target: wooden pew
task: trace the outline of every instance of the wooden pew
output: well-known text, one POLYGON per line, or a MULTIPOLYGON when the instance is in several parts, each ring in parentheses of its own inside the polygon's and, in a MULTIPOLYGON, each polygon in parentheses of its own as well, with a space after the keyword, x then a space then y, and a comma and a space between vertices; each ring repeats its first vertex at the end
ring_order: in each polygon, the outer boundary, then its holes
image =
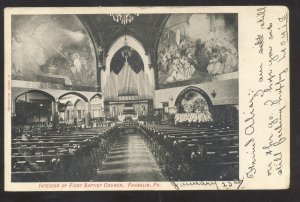
MULTIPOLYGON (((12 157, 12 179, 16 181, 46 181, 50 180, 55 181, 60 181, 64 180, 69 181, 87 180, 95 166, 99 166, 99 164, 107 154, 110 146, 116 138, 115 138, 117 127, 114 128, 103 128, 98 130, 80 131, 73 131, 70 133, 57 133, 57 131, 47 131, 46 134, 38 134, 34 133, 27 141, 23 141, 21 136, 12 139, 12 157), (92 159, 96 162, 91 162, 92 159)), ((31 130, 26 131, 26 133, 30 134, 31 130)))
POLYGON ((221 175, 225 178, 235 178, 238 174, 238 169, 235 168, 238 166, 238 131, 226 127, 220 128, 182 128, 163 126, 154 126, 151 128, 148 124, 147 126, 140 126, 140 133, 145 139, 150 149, 154 154, 158 162, 165 170, 169 176, 174 177, 174 179, 182 177, 177 169, 185 165, 191 166, 189 167, 191 172, 189 176, 194 178, 190 179, 187 175, 185 179, 180 180, 202 180, 206 179, 206 175, 211 177, 206 180, 219 179, 221 175), (232 170, 231 165, 235 167, 230 174, 222 173, 232 170), (166 160, 166 153, 170 153, 170 159, 166 160), (208 173, 205 175, 201 174, 206 170, 212 173, 208 173), (186 163, 180 162, 183 160, 188 162, 186 163), (174 148, 174 142, 176 146, 174 148))

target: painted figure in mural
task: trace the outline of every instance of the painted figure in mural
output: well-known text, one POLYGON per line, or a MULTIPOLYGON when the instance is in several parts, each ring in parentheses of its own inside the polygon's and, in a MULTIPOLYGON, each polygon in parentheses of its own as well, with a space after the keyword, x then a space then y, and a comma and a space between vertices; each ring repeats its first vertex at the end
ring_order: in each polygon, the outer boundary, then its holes
POLYGON ((181 19, 184 14, 171 16, 164 30, 165 34, 161 38, 158 50, 158 75, 160 84, 165 84, 194 79, 198 79, 200 80, 209 76, 213 76, 225 74, 238 71, 237 31, 237 24, 236 17, 229 14, 215 16, 214 14, 194 14, 190 16, 186 16, 189 22, 185 20, 179 23, 177 19, 181 19))
POLYGON ((80 59, 80 57, 78 53, 74 53, 72 57, 73 59, 73 64, 71 65, 74 65, 70 67, 71 70, 75 78, 76 76, 77 78, 78 79, 82 79, 81 68, 82 70, 82 65, 80 59))
POLYGON ((16 58, 12 65, 12 75, 17 77, 21 76, 22 72, 21 72, 23 60, 23 54, 22 50, 23 45, 19 37, 16 36, 12 38, 12 53, 14 53, 14 56, 12 57, 16 58))
POLYGON ((228 73, 233 72, 238 70, 238 61, 237 52, 234 46, 225 47, 223 46, 221 47, 217 45, 213 44, 212 46, 213 46, 211 50, 211 58, 209 61, 209 65, 207 66, 207 70, 209 74, 214 75, 219 75, 228 73))
MULTIPOLYGON (((12 44, 12 75, 13 79, 27 80, 34 81, 38 81, 42 78, 48 77, 53 78, 57 77, 64 78, 71 81, 65 84, 68 85, 73 84, 79 86, 90 86, 95 84, 96 80, 96 75, 95 71, 96 59, 92 42, 80 20, 74 15, 64 15, 58 16, 44 15, 40 16, 33 15, 19 16, 12 18, 12 25, 13 29, 11 46, 12 44)), ((55 85, 57 81, 61 82, 61 80, 50 79, 55 85)))
POLYGON ((32 75, 32 73, 39 73, 40 71, 40 66, 46 63, 46 59, 43 48, 41 46, 38 41, 33 38, 33 36, 25 32, 16 31, 16 32, 12 38, 12 58, 13 56, 12 65, 13 67, 12 72, 13 76, 23 76, 29 79, 31 79, 32 75), (29 74, 27 70, 26 72, 26 68, 30 68, 30 72, 29 74))
POLYGON ((170 49, 165 50, 165 54, 162 59, 162 64, 168 67, 163 69, 168 69, 168 71, 167 75, 169 75, 166 79, 165 83, 170 83, 176 81, 182 81, 191 78, 195 70, 194 66, 188 61, 191 59, 192 54, 191 54, 190 50, 186 49, 190 47, 185 47, 185 41, 184 41, 180 43, 180 44, 177 48, 172 46, 171 45, 170 49))

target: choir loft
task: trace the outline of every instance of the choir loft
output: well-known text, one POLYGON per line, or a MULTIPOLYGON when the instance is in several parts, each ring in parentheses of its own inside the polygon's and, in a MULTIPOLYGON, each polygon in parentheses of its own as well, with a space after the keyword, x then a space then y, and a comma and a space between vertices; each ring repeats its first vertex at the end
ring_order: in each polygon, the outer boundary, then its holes
POLYGON ((12 89, 11 178, 13 182, 113 181, 117 182, 134 181, 159 181, 232 180, 238 179, 239 162, 238 113, 238 14, 202 14, 101 14, 27 15, 11 16, 11 63, 12 89))

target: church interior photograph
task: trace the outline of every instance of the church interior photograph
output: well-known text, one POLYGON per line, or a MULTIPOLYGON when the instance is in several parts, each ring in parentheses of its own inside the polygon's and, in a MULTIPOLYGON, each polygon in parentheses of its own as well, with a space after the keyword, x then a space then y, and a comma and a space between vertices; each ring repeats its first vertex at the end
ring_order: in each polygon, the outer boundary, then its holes
POLYGON ((239 130, 238 15, 234 13, 191 13, 189 14, 76 14, 42 15, 12 15, 11 20, 11 176, 11 182, 137 182, 172 181, 192 181, 239 180, 239 130))

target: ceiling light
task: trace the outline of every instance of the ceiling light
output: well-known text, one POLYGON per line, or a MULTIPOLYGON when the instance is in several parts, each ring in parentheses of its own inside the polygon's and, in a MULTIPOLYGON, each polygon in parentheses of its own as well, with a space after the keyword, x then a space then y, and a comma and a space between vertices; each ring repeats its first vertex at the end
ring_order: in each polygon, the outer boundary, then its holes
POLYGON ((139 14, 110 14, 108 15, 112 16, 114 21, 122 24, 125 25, 133 21, 135 16, 139 16, 139 14))

